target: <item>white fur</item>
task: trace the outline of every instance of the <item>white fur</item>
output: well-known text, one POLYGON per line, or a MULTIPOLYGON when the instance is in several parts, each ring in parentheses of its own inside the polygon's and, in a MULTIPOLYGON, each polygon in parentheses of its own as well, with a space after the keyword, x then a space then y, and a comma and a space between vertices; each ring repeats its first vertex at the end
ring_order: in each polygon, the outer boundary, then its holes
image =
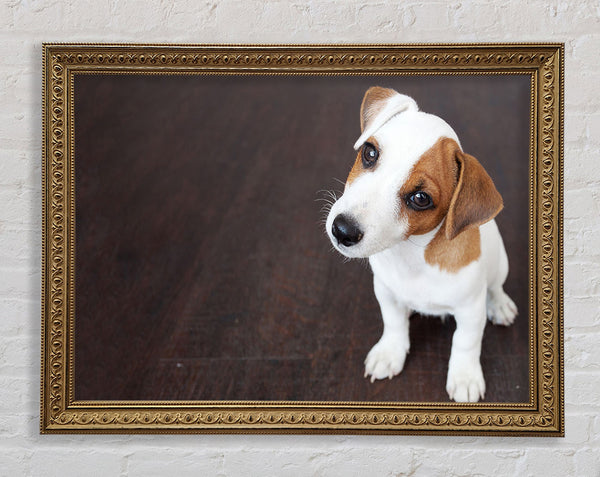
POLYGON ((487 314, 494 324, 510 325, 518 312, 514 304, 501 288, 509 270, 506 254, 496 223, 492 220, 480 226, 481 256, 453 274, 425 261, 425 248, 441 226, 424 235, 408 237, 407 224, 401 218, 398 194, 416 161, 443 136, 458 141, 457 135, 448 124, 438 117, 418 111, 416 104, 408 103, 402 97, 380 113, 384 118, 377 117, 367 127, 355 147, 359 147, 372 135, 382 148, 376 169, 361 174, 345 188, 344 194, 332 205, 326 224, 327 233, 338 251, 349 258, 368 257, 374 276, 374 290, 381 309, 384 326, 383 336, 368 354, 365 363, 365 376, 371 376, 371 380, 390 378, 402 371, 409 348, 409 316, 414 311, 428 315, 454 315, 457 326, 453 339, 446 388, 450 398, 458 402, 475 402, 484 397, 485 383, 480 363, 481 342, 487 314), (338 243, 332 233, 333 220, 340 214, 351 216, 359 224, 364 236, 358 243, 348 247, 338 243), (399 107, 403 102, 411 107, 399 107))
POLYGON ((328 216, 326 227, 332 241, 339 251, 350 258, 367 257, 382 251, 402 240, 406 234, 408 224, 403 224, 398 221, 398 211, 397 194, 407 178, 412 167, 423 154, 434 145, 440 137, 447 137, 458 141, 458 137, 446 122, 436 116, 416 111, 410 110, 391 118, 378 130, 369 135, 375 137, 384 151, 378 162, 376 170, 362 174, 346 187, 344 193, 333 206, 328 216), (337 242, 331 235, 331 227, 336 216, 341 213, 346 213, 352 216, 360 223, 365 237, 357 244, 351 247, 338 246, 337 242))
POLYGON ((354 145, 354 148, 357 149, 372 135, 383 126, 383 124, 403 111, 418 111, 418 107, 414 99, 404 95, 396 94, 386 102, 384 107, 364 131, 354 145))

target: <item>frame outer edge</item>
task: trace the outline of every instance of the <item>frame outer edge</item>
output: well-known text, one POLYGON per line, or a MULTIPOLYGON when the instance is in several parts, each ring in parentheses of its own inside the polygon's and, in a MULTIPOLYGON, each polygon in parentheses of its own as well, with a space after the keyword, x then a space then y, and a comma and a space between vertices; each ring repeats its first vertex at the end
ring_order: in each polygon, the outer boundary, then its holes
POLYGON ((41 174, 42 208, 41 237, 42 244, 41 265, 41 347, 40 364, 41 368, 40 381, 40 418, 39 422, 40 428, 40 433, 44 433, 46 426, 46 414, 45 410, 46 396, 46 350, 45 346, 46 338, 46 318, 46 288, 45 284, 47 275, 46 270, 46 258, 47 250, 46 243, 47 239, 46 226, 47 217, 46 206, 47 202, 46 182, 46 161, 47 149, 46 140, 47 136, 46 115, 46 90, 47 82, 46 78, 47 70, 47 45, 43 43, 42 48, 42 113, 41 117, 42 127, 42 169, 41 174))
MULTIPOLYGON (((562 196, 564 44, 460 44, 364 45, 154 45, 43 43, 43 86, 42 109, 43 151, 42 184, 42 317, 41 432, 63 433, 82 432, 204 432, 257 433, 289 432, 350 433, 360 430, 344 419, 358 416, 366 426, 360 433, 378 433, 481 435, 564 435, 563 384, 562 251, 562 196), (556 102, 552 118, 560 124, 552 139, 560 146, 554 149, 555 186, 553 224, 557 233, 552 244, 556 252, 551 267, 556 275, 553 291, 557 293, 550 335, 556 354, 551 362, 558 367, 551 375, 558 381, 550 386, 555 396, 550 405, 554 414, 553 422, 537 421, 532 411, 514 406, 505 415, 498 407, 456 406, 441 404, 440 411, 428 410, 424 404, 405 410, 378 408, 370 411, 358 408, 335 406, 329 410, 284 404, 280 411, 258 403, 252 408, 242 406, 242 412, 230 407, 188 408, 160 407, 152 410, 139 404, 124 408, 115 403, 85 409, 69 401, 72 384, 68 362, 70 332, 69 289, 73 286, 70 259, 74 254, 70 228, 74 205, 70 200, 72 176, 70 151, 71 131, 67 130, 70 112, 67 70, 79 68, 117 70, 122 63, 121 73, 135 69, 143 73, 183 73, 188 49, 204 63, 190 66, 191 72, 200 74, 215 71, 240 74, 229 61, 252 57, 250 65, 255 68, 252 73, 267 74, 288 62, 298 61, 286 74, 321 74, 330 70, 334 74, 349 74, 355 65, 343 67, 349 56, 365 53, 358 60, 363 67, 358 74, 374 74, 378 72, 403 75, 413 72, 451 74, 524 74, 525 66, 507 66, 514 58, 529 57, 531 71, 538 71, 537 117, 540 122, 537 153, 538 165, 542 158, 544 131, 541 119, 544 98, 542 70, 549 57, 555 55, 553 87, 559 86, 559 93, 550 99, 556 102), (385 416, 394 413, 408 423, 408 428, 384 428, 385 416), (406 51, 402 65, 390 67, 390 56, 398 55, 406 51), (157 65, 144 64, 143 55, 152 55, 157 65), (446 57, 427 51, 435 48, 450 52, 446 57), (237 49, 243 51, 247 56, 230 57, 237 49), (436 67, 440 59, 451 63, 436 67), (174 65, 160 71, 160 65, 170 65, 169 60, 174 65), (307 56, 316 62, 302 63, 307 56), (116 56, 107 54, 112 50, 119 50, 116 56), (436 421, 441 416, 446 416, 445 422, 436 421), (426 425, 429 414, 434 421, 426 425), (332 68, 332 64, 341 65, 341 69, 332 68), (480 416, 487 417, 488 426, 480 416), (504 414, 510 422, 502 421, 504 414), (277 416, 284 421, 274 422, 277 416), (269 56, 282 51, 280 56, 269 56), (284 422, 289 414, 292 420, 284 422)), ((538 326, 538 386, 543 385, 542 327, 538 326)), ((536 242, 541 243, 542 221, 538 215, 536 242)), ((540 174, 536 199, 541 202, 542 178, 540 174)), ((538 406, 543 406, 544 398, 540 389, 538 406)), ((539 206, 534 212, 541 215, 539 206)))

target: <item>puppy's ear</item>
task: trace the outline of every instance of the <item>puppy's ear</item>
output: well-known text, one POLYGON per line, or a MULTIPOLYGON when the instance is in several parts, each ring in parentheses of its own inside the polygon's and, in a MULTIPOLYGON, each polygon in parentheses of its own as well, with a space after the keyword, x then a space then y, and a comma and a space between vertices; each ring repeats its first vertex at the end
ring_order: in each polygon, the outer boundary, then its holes
POLYGON ((398 94, 395 90, 376 86, 368 89, 363 98, 360 111, 360 116, 361 134, 367 128, 372 121, 384 108, 387 100, 398 94))
POLYGON ((455 158, 458 168, 458 182, 451 200, 445 223, 445 235, 450 241, 468 227, 481 225, 495 217, 503 207, 503 201, 492 180, 483 167, 474 157, 464 153, 458 147, 455 152, 455 158))
POLYGON ((363 98, 360 115, 361 135, 353 147, 357 149, 384 124, 394 116, 404 111, 411 110, 418 111, 417 103, 413 99, 408 96, 400 94, 393 89, 378 87, 372 87, 368 89, 363 98))

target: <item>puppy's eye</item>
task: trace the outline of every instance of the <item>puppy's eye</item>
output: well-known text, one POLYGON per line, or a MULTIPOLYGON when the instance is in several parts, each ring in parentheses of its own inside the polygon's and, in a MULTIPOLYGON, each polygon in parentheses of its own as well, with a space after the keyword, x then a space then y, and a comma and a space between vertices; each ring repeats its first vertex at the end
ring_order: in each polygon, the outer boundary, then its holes
POLYGON ((426 193, 422 191, 418 191, 409 195, 407 199, 407 205, 413 209, 419 211, 425 210, 433 207, 433 202, 430 196, 426 193))
POLYGON ((373 167, 378 159, 379 155, 379 152, 376 147, 372 144, 367 142, 363 145, 362 152, 362 161, 365 168, 373 167))

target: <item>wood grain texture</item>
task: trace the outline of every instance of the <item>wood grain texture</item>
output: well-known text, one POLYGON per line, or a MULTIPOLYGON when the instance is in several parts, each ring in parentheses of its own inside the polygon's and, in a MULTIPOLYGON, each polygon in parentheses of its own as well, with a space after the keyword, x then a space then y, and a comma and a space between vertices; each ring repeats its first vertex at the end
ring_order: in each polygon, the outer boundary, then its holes
POLYGON ((294 77, 79 75, 75 81, 76 242, 75 399, 390 401, 446 401, 445 380, 454 322, 414 316, 411 320, 411 351, 401 376, 372 384, 363 377, 363 360, 383 329, 372 287, 372 276, 365 261, 347 262, 332 250, 321 224, 321 190, 342 188, 333 178, 345 179, 354 159, 352 145, 359 134, 359 109, 364 90, 373 85, 391 87, 416 99, 422 110, 440 115, 456 129, 464 150, 482 162, 503 197, 506 206, 497 218, 509 255, 511 271, 505 288, 522 312, 512 328, 486 326, 482 356, 488 402, 522 402, 528 400, 528 316, 529 79, 525 76, 367 77, 294 77))

